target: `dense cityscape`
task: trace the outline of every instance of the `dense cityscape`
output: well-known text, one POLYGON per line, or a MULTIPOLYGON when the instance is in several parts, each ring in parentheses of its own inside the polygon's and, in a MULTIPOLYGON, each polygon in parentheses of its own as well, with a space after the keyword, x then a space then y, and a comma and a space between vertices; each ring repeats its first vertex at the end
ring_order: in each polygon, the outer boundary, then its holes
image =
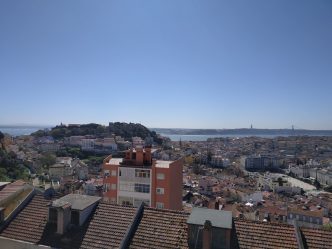
POLYGON ((1 133, 0 175, 1 217, 3 223, 0 236, 58 248, 90 248, 92 243, 98 248, 115 243, 122 248, 142 247, 140 240, 144 238, 144 246, 157 249, 163 246, 153 238, 163 232, 163 245, 168 248, 203 248, 204 243, 210 243, 211 248, 245 248, 253 246, 258 238, 264 244, 266 239, 283 246, 294 242, 294 248, 305 240, 308 248, 330 248, 310 240, 317 232, 330 243, 332 232, 332 136, 278 136, 271 138, 257 137, 230 137, 210 138, 205 141, 174 141, 146 128, 142 124, 111 123, 107 126, 92 124, 61 124, 50 129, 39 130, 29 135, 13 136, 1 133), (121 231, 118 222, 124 225, 125 220, 112 221, 103 227, 103 220, 120 212, 131 220, 130 215, 141 212, 140 223, 132 223, 130 238, 120 235, 113 239, 108 231, 103 238, 94 237, 96 226, 101 229, 121 231), (221 242, 219 236, 212 232, 213 241, 208 242, 197 231, 202 218, 208 216, 213 227, 236 232, 236 239, 231 235, 221 242), (297 229, 302 235, 292 241, 292 236, 283 242, 268 233, 269 229, 297 229), (30 232, 22 238, 16 230, 17 225, 31 227, 30 232), (218 224, 213 219, 233 219, 234 225, 218 224), (151 232, 148 228, 153 219, 158 231, 151 232), (172 238, 173 230, 183 231, 176 239, 172 238), (44 208, 43 213, 31 213, 36 208, 44 208), (246 233, 250 233, 254 241, 248 241, 246 233), (26 220, 25 216, 32 216, 35 222, 26 220), (257 226, 254 231, 243 232, 253 226, 257 226), (254 233, 261 228, 265 235, 254 233), (51 204, 38 207, 43 202, 51 204), (170 224, 158 224, 159 220, 170 224), (180 219, 175 224, 173 219, 180 219))

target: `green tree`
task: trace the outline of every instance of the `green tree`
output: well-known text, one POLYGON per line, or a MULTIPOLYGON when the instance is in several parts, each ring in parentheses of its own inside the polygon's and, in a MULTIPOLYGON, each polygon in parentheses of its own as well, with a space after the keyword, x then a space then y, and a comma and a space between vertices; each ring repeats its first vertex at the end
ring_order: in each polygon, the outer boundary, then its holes
POLYGON ((0 130, 0 149, 3 149, 4 147, 3 143, 4 135, 0 130))
POLYGON ((66 135, 66 128, 55 128, 51 130, 51 136, 56 139, 64 138, 66 135))
POLYGON ((7 170, 4 168, 0 168, 0 181, 9 181, 10 180, 7 175, 7 170))
POLYGON ((46 131, 42 130, 39 130, 35 132, 30 135, 37 137, 42 137, 48 135, 46 131))
POLYGON ((332 231, 332 223, 328 223, 324 225, 323 224, 323 229, 328 231, 332 231))
POLYGON ((314 182, 314 186, 318 189, 322 188, 321 187, 321 184, 320 183, 317 179, 317 177, 314 182))
POLYGON ((47 168, 52 165, 55 164, 56 160, 56 156, 54 154, 50 153, 44 153, 39 159, 39 161, 41 165, 42 166, 47 168))
POLYGON ((197 164, 193 164, 192 169, 194 174, 200 174, 201 173, 201 169, 199 165, 197 164))

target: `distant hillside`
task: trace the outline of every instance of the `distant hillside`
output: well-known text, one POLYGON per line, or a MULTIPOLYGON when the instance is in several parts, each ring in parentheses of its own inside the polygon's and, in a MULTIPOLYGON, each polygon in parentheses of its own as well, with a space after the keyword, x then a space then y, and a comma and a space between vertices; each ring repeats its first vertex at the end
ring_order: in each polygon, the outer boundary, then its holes
POLYGON ((109 132, 110 134, 114 133, 115 134, 123 137, 129 140, 130 139, 135 136, 136 136, 140 137, 144 139, 147 137, 152 137, 157 140, 157 136, 156 132, 152 131, 151 131, 146 127, 140 124, 132 123, 116 122, 114 123, 109 123, 109 128, 108 126, 109 132))
POLYGON ((171 135, 220 135, 224 136, 229 135, 244 135, 248 136, 263 135, 287 136, 332 136, 332 130, 305 130, 301 129, 297 130, 287 129, 250 129, 246 128, 234 129, 182 129, 160 128, 152 128, 150 129, 160 134, 171 135))
POLYGON ((152 137, 154 141, 159 144, 162 142, 160 138, 157 135, 155 131, 151 131, 147 128, 141 124, 129 123, 124 123, 117 122, 113 123, 109 123, 109 126, 102 125, 93 123, 88 124, 64 125, 55 126, 49 130, 40 130, 31 134, 31 135, 39 137, 44 136, 51 136, 56 139, 59 139, 72 136, 79 136, 92 135, 98 137, 106 137, 115 134, 116 136, 120 136, 130 141, 132 137, 136 136, 144 139, 147 137, 152 137))

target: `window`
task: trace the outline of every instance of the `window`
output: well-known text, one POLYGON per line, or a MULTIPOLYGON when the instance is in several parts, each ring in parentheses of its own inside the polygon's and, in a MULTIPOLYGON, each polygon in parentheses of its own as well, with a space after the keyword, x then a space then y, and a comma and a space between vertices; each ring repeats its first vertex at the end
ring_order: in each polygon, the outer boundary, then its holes
POLYGON ((164 194, 164 188, 157 188, 156 190, 157 194, 161 194, 160 195, 164 194))
POLYGON ((104 192, 108 192, 110 189, 110 185, 111 184, 108 183, 104 184, 104 189, 103 187, 104 191, 104 192))
POLYGON ((150 178, 150 170, 146 170, 136 169, 135 172, 135 176, 137 177, 146 178, 150 178))
POLYGON ((156 202, 156 208, 161 209, 165 208, 164 207, 164 203, 158 202, 156 202))
POLYGON ((150 193, 150 185, 146 184, 136 184, 135 182, 135 192, 146 193, 150 193))
POLYGON ((111 173, 112 176, 117 176, 117 171, 116 170, 112 170, 111 173))
POLYGON ((121 205, 132 206, 133 204, 133 198, 131 197, 119 196, 118 201, 119 204, 121 205))
POLYGON ((134 184, 133 183, 121 182, 119 184, 119 190, 122 191, 134 192, 135 190, 134 184))
POLYGON ((108 170, 104 170, 104 174, 105 178, 106 176, 110 176, 110 171, 108 170))
POLYGON ((163 173, 157 173, 157 179, 160 180, 164 180, 165 178, 165 174, 163 173))
POLYGON ((116 184, 111 184, 111 188, 112 190, 116 190, 116 184))

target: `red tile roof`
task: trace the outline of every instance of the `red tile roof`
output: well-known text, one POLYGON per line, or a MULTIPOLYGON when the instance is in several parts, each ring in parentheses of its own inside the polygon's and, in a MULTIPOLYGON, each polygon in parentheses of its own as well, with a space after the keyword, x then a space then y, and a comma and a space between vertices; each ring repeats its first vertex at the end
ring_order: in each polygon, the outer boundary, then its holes
POLYGON ((100 203, 93 216, 91 220, 86 233, 84 236, 81 248, 91 249, 94 248, 118 248, 129 226, 130 226, 134 216, 136 208, 132 207, 126 207, 113 204, 104 203, 100 203))
POLYGON ((259 222, 238 219, 234 221, 237 238, 240 248, 262 248, 266 249, 273 248, 294 249, 298 248, 297 242, 293 226, 289 225, 275 223, 259 222))
MULTIPOLYGON (((91 216, 83 226, 70 229, 63 235, 57 235, 55 227, 47 223, 48 205, 49 201, 40 195, 36 195, 16 217, 0 232, 0 236, 60 248, 118 248, 132 222, 137 210, 135 207, 126 207, 105 203, 99 203, 98 207, 93 211, 91 216)), ((144 248, 166 248, 170 249, 179 248, 187 249, 187 227, 186 223, 189 215, 188 213, 176 211, 155 209, 145 207, 141 219, 137 224, 137 229, 132 237, 129 248, 133 249, 144 248)), ((294 227, 292 225, 235 219, 232 234, 232 248, 250 248, 273 249, 278 248, 289 249, 298 248, 294 227)), ((302 228, 300 229, 304 244, 306 249, 332 248, 332 232, 316 229, 302 228)))
POLYGON ((132 240, 131 244, 129 248, 134 249, 139 249, 143 247, 147 249, 150 248, 167 248, 171 249, 182 248, 188 248, 187 237, 187 226, 186 222, 190 214, 184 212, 167 210, 163 210, 151 208, 145 208, 141 221, 132 240))
POLYGON ((301 231, 305 238, 305 242, 307 246, 307 248, 318 249, 331 249, 332 247, 332 232, 319 229, 301 228, 301 231))
POLYGON ((22 189, 25 184, 25 182, 21 180, 18 180, 5 186, 0 192, 0 200, 2 200, 14 193, 21 189, 22 189))
POLYGON ((48 211, 46 204, 47 205, 49 201, 45 199, 40 195, 35 195, 29 203, 10 223, 0 234, 2 236, 14 239, 21 240, 34 243, 38 243, 41 239, 46 223, 48 211))

